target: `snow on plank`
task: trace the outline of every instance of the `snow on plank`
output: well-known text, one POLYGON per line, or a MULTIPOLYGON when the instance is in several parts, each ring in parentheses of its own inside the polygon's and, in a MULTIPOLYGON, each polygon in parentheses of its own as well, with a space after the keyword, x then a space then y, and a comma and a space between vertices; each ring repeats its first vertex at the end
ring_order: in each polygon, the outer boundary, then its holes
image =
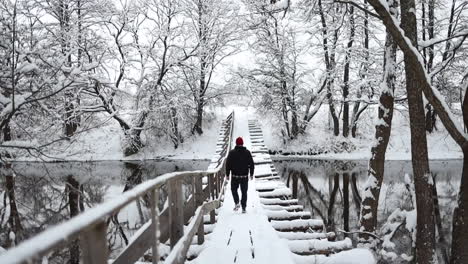
POLYGON ((304 209, 305 208, 301 205, 287 205, 283 206, 279 205, 263 205, 263 208, 266 210, 275 211, 273 210, 278 210, 295 211, 300 211, 304 209))
POLYGON ((292 240, 288 241, 288 245, 291 251, 294 253, 302 255, 310 255, 323 254, 327 255, 332 253, 336 253, 344 250, 348 250, 352 248, 352 242, 350 238, 345 238, 344 240, 338 241, 332 241, 315 239, 307 240, 292 240))
POLYGON ((288 188, 278 188, 270 192, 260 192, 259 195, 262 198, 276 198, 289 197, 292 195, 292 191, 288 188))
POLYGON ((277 198, 260 198, 260 202, 265 205, 296 205, 298 204, 298 200, 296 199, 290 199, 284 200, 277 198))
POLYGON ((290 212, 286 210, 277 210, 269 211, 267 210, 265 211, 267 215, 269 220, 279 220, 283 221, 287 220, 304 219, 310 219, 311 217, 311 213, 306 211, 298 212, 290 212))
POLYGON ((336 234, 332 232, 325 233, 319 232, 315 233, 311 232, 277 232, 277 233, 281 238, 289 240, 307 240, 316 239, 335 240, 336 238, 336 234))
POLYGON ((255 174, 254 174, 255 176, 265 174, 271 174, 271 168, 269 164, 261 164, 263 165, 259 165, 255 166, 255 174))
POLYGON ((301 219, 296 219, 298 220, 282 221, 271 221, 271 226, 278 231, 283 231, 281 232, 290 231, 306 231, 311 229, 314 230, 323 230, 323 221, 319 219, 309 219, 305 220, 301 219))
POLYGON ((256 184, 256 190, 259 191, 264 190, 268 190, 278 188, 285 188, 285 184, 283 182, 279 181, 271 181, 269 182, 261 183, 256 184))
POLYGON ((305 256, 299 255, 294 255, 294 259, 297 264, 373 264, 377 263, 372 253, 369 249, 361 248, 358 248, 350 250, 344 251, 328 256, 322 255, 305 256))

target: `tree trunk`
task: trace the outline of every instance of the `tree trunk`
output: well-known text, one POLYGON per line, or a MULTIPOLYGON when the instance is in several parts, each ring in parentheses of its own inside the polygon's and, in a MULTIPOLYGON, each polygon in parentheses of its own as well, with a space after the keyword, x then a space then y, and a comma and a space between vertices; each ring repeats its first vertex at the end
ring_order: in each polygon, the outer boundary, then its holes
POLYGON ((192 130, 192 134, 197 133, 200 135, 203 133, 202 125, 203 117, 203 108, 205 103, 204 99, 206 88, 206 79, 207 55, 205 50, 207 45, 206 40, 208 32, 206 32, 206 28, 204 18, 204 8, 203 1, 199 0, 198 3, 198 17, 199 39, 200 45, 199 50, 200 69, 199 84, 199 90, 197 98, 196 120, 195 124, 192 130))
POLYGON ((440 209, 436 180, 437 175, 432 175, 433 179, 433 198, 434 210, 434 214, 437 230, 436 234, 437 234, 436 240, 437 244, 436 248, 438 249, 439 254, 442 258, 444 260, 443 263, 449 263, 449 252, 447 246, 447 242, 445 238, 445 234, 443 233, 442 220, 440 209))
MULTIPOLYGON (((3 175, 5 179, 5 190, 8 197, 10 210, 10 214, 8 219, 9 231, 15 233, 14 241, 9 241, 6 246, 15 246, 21 239, 23 235, 22 233, 23 229, 18 209, 16 204, 15 185, 15 175, 14 177, 11 163, 7 161, 2 161, 4 162, 0 162, 0 175, 3 175)), ((11 129, 8 120, 3 129, 3 138, 4 142, 11 141, 11 129)), ((5 155, 8 158, 12 157, 7 151, 5 155)), ((9 240, 9 234, 7 234, 9 240)))
MULTIPOLYGON (((69 203, 70 217, 71 218, 79 214, 80 210, 80 183, 70 174, 67 178, 68 200, 69 203)), ((79 239, 74 239, 70 244, 69 249, 70 253, 70 257, 69 264, 79 264, 80 256, 79 239)))
MULTIPOLYGON (((364 12, 364 22, 363 20, 364 28, 364 54, 365 52, 364 58, 364 62, 361 64, 360 73, 359 75, 362 81, 367 81, 368 76, 369 64, 369 27, 368 29, 369 21, 369 14, 366 12, 364 12)), ((353 138, 357 137, 357 126, 360 115, 367 106, 360 110, 361 101, 362 93, 362 85, 358 90, 356 96, 357 100, 354 104, 353 109, 351 121, 351 133, 353 138)), ((365 10, 368 10, 368 4, 366 0, 364 0, 364 6, 365 10)))
POLYGON ((73 98, 73 95, 67 92, 66 94, 65 92, 65 119, 64 126, 65 136, 67 137, 71 137, 74 135, 78 128, 80 121, 79 115, 76 110, 77 106, 76 108, 74 101, 77 101, 77 99, 73 98))
MULTIPOLYGON (((339 135, 339 122, 338 117, 336 114, 333 100, 333 96, 332 89, 334 81, 332 75, 334 68, 334 54, 330 54, 330 50, 328 46, 328 29, 323 8, 321 0, 318 0, 319 11, 321 19, 322 31, 323 43, 322 43, 324 51, 324 58, 326 66, 327 72, 327 82, 326 86, 327 92, 327 96, 329 107, 330 114, 333 121, 333 125, 334 135, 337 136, 339 135)), ((337 30, 335 30, 335 35, 337 35, 337 30)))
POLYGON ((360 101, 359 101, 361 97, 361 93, 359 92, 358 91, 357 98, 358 101, 357 101, 354 103, 353 108, 351 122, 351 134, 353 138, 355 138, 357 134, 357 122, 360 105, 360 101))
MULTIPOLYGON (((463 167, 457 206, 454 211, 453 216, 452 241, 451 255, 450 264, 463 264, 468 263, 468 250, 466 250, 466 245, 468 245, 468 142, 465 142, 462 147, 463 155, 463 167)), ((468 91, 465 92, 462 109, 463 111, 463 118, 465 126, 468 126, 468 91)))
POLYGON ((352 172, 351 175, 351 188, 356 209, 357 213, 357 217, 358 219, 360 218, 360 214, 361 208, 362 199, 359 193, 359 189, 357 186, 357 175, 359 175, 355 172, 352 172))
MULTIPOLYGON (((16 204, 15 185, 15 178, 12 171, 10 163, 4 163, 5 168, 2 170, 5 175, 6 192, 8 197, 10 210, 10 214, 8 219, 9 231, 14 233, 14 241, 10 241, 9 246, 13 246, 17 244, 21 239, 23 235, 22 233, 23 229, 20 218, 19 212, 16 204)), ((9 234, 8 235, 9 238, 9 234)))
MULTIPOLYGON (((432 178, 429 168, 427 144, 424 116, 424 107, 421 86, 424 85, 418 77, 413 66, 414 62, 407 56, 405 56, 406 87, 408 99, 409 115, 410 119, 411 141, 412 162, 416 196, 417 220, 416 247, 416 261, 419 263, 437 263, 437 257, 435 251, 435 224, 433 211, 432 188, 432 178)), ((414 0, 409 0, 401 2, 401 25, 406 35, 411 41, 414 46, 417 46, 417 24, 414 10, 416 10, 414 0)))
MULTIPOLYGON (((377 218, 378 204, 380 193, 380 189, 383 181, 386 150, 390 138, 394 104, 394 98, 393 96, 395 85, 396 52, 397 48, 393 38, 387 30, 384 58, 384 76, 383 81, 385 89, 382 90, 380 95, 378 113, 379 122, 376 126, 375 139, 376 143, 371 149, 372 156, 369 162, 368 179, 364 187, 364 194, 361 207, 360 220, 361 231, 365 231, 359 234, 359 243, 367 244, 374 248, 374 237, 366 233, 375 233, 377 225, 377 218)), ((396 15, 396 4, 394 1, 391 7, 392 13, 396 15)))
MULTIPOLYGON (((69 40, 69 34, 71 34, 70 21, 71 17, 71 13, 68 2, 63 0, 60 0, 58 4, 59 13, 60 17, 58 17, 60 25, 60 40, 62 54, 67 57, 67 66, 70 67, 72 66, 71 44, 69 40)), ((79 115, 77 109, 79 105, 79 101, 78 96, 76 96, 70 91, 66 91, 64 95, 65 99, 65 103, 64 108, 65 111, 64 116, 64 133, 66 137, 72 137, 77 130, 80 123, 79 115)))
POLYGON ((353 12, 354 10, 353 6, 349 6, 349 12, 350 20, 349 18, 350 26, 350 34, 348 42, 347 47, 345 58, 344 74, 343 83, 343 101, 344 99, 343 106, 343 136, 348 138, 349 132, 349 104, 348 100, 349 92, 349 81, 350 63, 351 49, 353 45, 355 32, 354 23, 354 16, 353 12))
MULTIPOLYGON (((457 206, 454 211, 453 217, 452 240, 451 255, 450 264, 463 264, 468 263, 468 250, 466 250, 466 245, 468 245, 468 143, 463 148, 463 166, 462 175, 458 197, 458 202, 457 206)), ((468 103, 465 95, 464 106, 464 116, 466 110, 468 114, 468 103)), ((467 120, 465 120, 465 125, 468 125, 467 120)))
MULTIPOLYGON (((435 0, 428 0, 428 22, 427 26, 428 40, 431 40, 435 38, 435 32, 434 28, 435 24, 435 0)), ((432 133, 436 127, 436 115, 435 111, 432 106, 428 103, 426 106, 426 132, 432 133)), ((428 72, 432 71, 435 53, 434 55, 434 45, 430 45, 427 49, 428 49, 428 57, 426 67, 428 72)), ((424 5, 424 1, 422 4, 424 5)), ((426 49, 423 50, 426 51, 426 49)))
POLYGON ((335 172, 334 177, 333 184, 333 188, 330 194, 330 198, 328 206, 327 215, 328 219, 327 224, 327 231, 334 230, 334 217, 335 219, 334 212, 334 207, 336 199, 336 196, 338 192, 339 188, 339 178, 340 174, 335 172))
POLYGON ((300 131, 298 123, 298 118, 297 109, 293 96, 292 100, 290 97, 290 101, 289 103, 291 111, 291 139, 294 139, 298 137, 300 131))
POLYGON ((177 149, 180 143, 183 143, 183 139, 181 133, 179 132, 178 119, 178 113, 177 108, 173 107, 172 106, 170 110, 172 133, 171 138, 175 149, 177 149))
MULTIPOLYGON (((343 173, 343 200, 344 198, 343 205, 343 220, 344 222, 343 227, 344 231, 349 232, 349 211, 350 207, 349 202, 349 178, 350 176, 348 172, 344 172, 346 173, 343 173)), ((344 236, 348 236, 347 232, 344 236)))
POLYGON ((203 105, 204 103, 202 98, 199 98, 200 101, 198 103, 196 113, 197 111, 196 121, 194 126, 192 130, 192 134, 198 133, 199 135, 203 134, 202 126, 203 118, 203 105))
POLYGON ((431 133, 434 131, 436 120, 436 116, 435 112, 430 104, 428 104, 430 103, 426 104, 425 124, 426 130, 427 132, 431 133))
POLYGON ((124 152, 124 156, 129 156, 138 153, 138 152, 143 146, 143 144, 141 140, 141 133, 145 124, 146 120, 147 117, 149 113, 148 110, 142 110, 144 111, 140 112, 137 118, 136 125, 135 123, 136 128, 132 128, 129 130, 124 131, 125 135, 124 152))
POLYGON ((331 92, 332 83, 328 82, 330 83, 327 83, 327 95, 329 107, 330 114, 332 118, 333 123, 333 127, 334 135, 337 136, 338 136, 340 131, 339 126, 339 120, 337 115, 336 112, 333 100, 332 90, 331 92))

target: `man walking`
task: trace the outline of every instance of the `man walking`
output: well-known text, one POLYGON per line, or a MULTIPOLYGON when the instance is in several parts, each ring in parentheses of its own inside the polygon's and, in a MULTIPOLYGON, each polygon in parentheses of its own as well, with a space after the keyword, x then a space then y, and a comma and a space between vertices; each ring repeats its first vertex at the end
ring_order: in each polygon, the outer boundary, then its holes
POLYGON ((234 211, 237 211, 240 207, 239 203, 238 188, 240 184, 242 196, 241 201, 242 209, 242 213, 246 212, 247 195, 249 176, 251 181, 253 179, 254 169, 254 164, 252 156, 249 150, 245 149, 247 148, 243 146, 243 140, 241 136, 236 139, 236 145, 234 149, 229 152, 226 163, 226 177, 229 181, 229 176, 232 171, 231 190, 235 204, 234 211))

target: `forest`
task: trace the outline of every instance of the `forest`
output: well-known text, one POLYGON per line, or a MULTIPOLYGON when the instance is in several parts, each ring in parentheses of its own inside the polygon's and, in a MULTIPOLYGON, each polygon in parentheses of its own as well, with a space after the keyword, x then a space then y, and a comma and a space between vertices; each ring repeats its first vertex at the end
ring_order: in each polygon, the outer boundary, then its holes
MULTIPOLYGON (((14 183, 16 179, 8 169, 15 160, 57 160, 54 155, 80 149, 82 141, 95 143, 94 135, 99 134, 102 145, 112 137, 118 138, 119 156, 130 158, 145 149, 157 153, 157 142, 167 142, 175 150, 200 138, 215 122, 219 110, 235 105, 250 107, 268 122, 279 150, 313 135, 314 122, 327 124, 320 134, 333 139, 337 152, 353 151, 355 142, 363 142, 369 151, 367 179, 361 190, 359 230, 354 230, 358 238, 355 244, 373 249, 378 259, 389 261, 392 257, 381 248, 388 246, 397 230, 406 227, 412 237, 413 263, 468 263, 468 116, 468 2, 464 0, 122 0, 0 0, 0 163, 2 167, 0 221, 0 247, 8 248, 29 237, 22 230, 26 221, 22 221, 15 204, 14 183), (378 228, 385 219, 377 219, 387 151, 391 137, 396 134, 394 117, 398 114, 409 128, 412 177, 405 178, 407 189, 413 200, 413 208, 394 212, 383 229, 378 228), (444 235, 435 179, 430 167, 430 139, 439 136, 450 141, 449 148, 460 153, 463 162, 450 234, 444 235)), ((70 179, 64 192, 79 196, 80 183, 70 179)), ((70 217, 85 209, 66 208, 70 217)))

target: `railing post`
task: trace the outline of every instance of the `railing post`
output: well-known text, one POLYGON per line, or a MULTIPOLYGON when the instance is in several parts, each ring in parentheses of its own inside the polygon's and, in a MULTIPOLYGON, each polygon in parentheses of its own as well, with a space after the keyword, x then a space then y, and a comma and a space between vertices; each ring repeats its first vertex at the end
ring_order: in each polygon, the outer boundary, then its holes
MULTIPOLYGON (((222 172, 220 171, 218 171, 216 175, 218 187, 217 189, 218 189, 217 197, 220 197, 220 195, 222 187, 222 180, 223 180, 222 176, 222 172)), ((222 171, 222 167, 221 165, 221 169, 222 171)))
POLYGON ((86 264, 104 264, 108 262, 108 256, 107 237, 106 239, 107 231, 107 226, 104 221, 99 223, 90 230, 83 234, 80 239, 81 248, 83 252, 82 261, 86 264))
POLYGON ((292 176, 292 197, 293 199, 297 199, 298 195, 298 175, 295 173, 293 173, 292 176))
POLYGON ((152 227, 152 231, 151 231, 153 235, 152 240, 152 262, 153 264, 157 264, 159 260, 158 248, 159 242, 159 210, 158 206, 159 202, 159 192, 155 189, 151 191, 151 205, 152 227))
MULTIPOLYGON (((208 176, 209 194, 210 192, 211 200, 213 200, 217 199, 214 194, 214 188, 215 183, 213 182, 214 180, 214 174, 210 173, 208 176)), ((210 213, 210 223, 213 224, 215 223, 215 212, 213 209, 210 213)))
MULTIPOLYGON (((211 173, 209 174, 208 175, 208 188, 210 195, 211 199, 210 199, 211 201, 217 199, 214 195, 214 187, 215 183, 213 182, 214 180, 214 175, 215 174, 211 173)), ((216 219, 215 211, 214 210, 210 212, 210 223, 213 224, 215 223, 216 219)))
POLYGON ((168 182, 169 208, 169 213, 170 235, 170 240, 171 250, 175 246, 178 241, 183 235, 183 205, 182 190, 181 181, 178 179, 173 179, 168 182))
MULTIPOLYGON (((202 183, 203 175, 204 174, 195 177, 195 189, 194 187, 195 193, 195 208, 197 208, 202 205, 204 201, 203 192, 203 187, 202 183)), ((204 242, 204 222, 203 219, 199 225, 197 233, 198 233, 198 239, 197 241, 199 245, 203 244, 204 242)))
POLYGON ((212 174, 208 174, 208 186, 209 196, 209 200, 213 200, 213 183, 212 174))
POLYGON ((216 220, 216 214, 215 210, 212 210, 210 213, 210 222, 211 224, 215 224, 216 220))
POLYGON ((214 191, 215 191, 214 194, 214 199, 217 199, 219 192, 218 176, 217 178, 218 174, 219 173, 215 173, 213 174, 214 180, 214 188, 215 186, 214 191))

